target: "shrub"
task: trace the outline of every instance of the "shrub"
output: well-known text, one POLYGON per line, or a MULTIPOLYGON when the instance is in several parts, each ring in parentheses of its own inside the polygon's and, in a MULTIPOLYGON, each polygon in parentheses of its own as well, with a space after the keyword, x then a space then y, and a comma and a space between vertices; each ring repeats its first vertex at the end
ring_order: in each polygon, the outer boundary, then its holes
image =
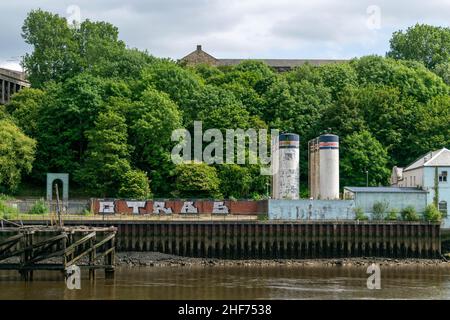
POLYGON ((12 219, 16 218, 18 214, 18 210, 17 209, 7 205, 3 200, 0 200, 0 218, 7 219, 12 219))
POLYGON ((384 202, 378 201, 373 204, 373 208, 372 219, 375 220, 382 220, 384 219, 384 215, 388 209, 389 205, 387 202, 384 202))
POLYGON ((408 221, 415 221, 419 220, 419 217, 414 207, 412 206, 408 206, 401 210, 401 216, 403 220, 408 221))
POLYGON ((431 204, 427 206, 425 210, 424 215, 425 220, 429 221, 438 222, 442 220, 442 213, 438 210, 434 204, 431 204))
POLYGON ((364 213, 363 209, 359 207, 358 207, 354 209, 355 216, 355 220, 368 220, 368 218, 364 213))
POLYGON ((28 214, 44 214, 49 212, 48 208, 44 200, 42 199, 39 200, 35 202, 35 203, 28 212, 28 214))
POLYGON ((398 210, 394 208, 392 209, 391 209, 385 219, 388 220, 393 221, 398 220, 398 210))
POLYGON ((133 199, 145 200, 151 197, 151 192, 146 172, 138 170, 130 170, 125 173, 123 177, 123 181, 119 190, 119 196, 124 198, 133 199))

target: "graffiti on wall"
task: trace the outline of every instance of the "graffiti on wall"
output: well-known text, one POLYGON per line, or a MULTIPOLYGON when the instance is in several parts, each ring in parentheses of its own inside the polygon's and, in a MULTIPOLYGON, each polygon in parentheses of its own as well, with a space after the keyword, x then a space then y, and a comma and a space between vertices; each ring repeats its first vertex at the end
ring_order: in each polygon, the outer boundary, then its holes
POLYGON ((242 215, 255 215, 259 213, 265 212, 263 204, 259 201, 241 200, 243 201, 231 201, 223 200, 219 201, 199 200, 190 200, 185 201, 181 200, 152 200, 144 201, 105 199, 95 199, 93 203, 94 214, 125 214, 144 215, 148 214, 159 215, 184 214, 218 214, 225 215, 229 214, 242 215))
POLYGON ((355 204, 353 200, 269 200, 268 206, 269 216, 269 220, 330 220, 339 219, 341 220, 354 219, 354 212, 355 204))

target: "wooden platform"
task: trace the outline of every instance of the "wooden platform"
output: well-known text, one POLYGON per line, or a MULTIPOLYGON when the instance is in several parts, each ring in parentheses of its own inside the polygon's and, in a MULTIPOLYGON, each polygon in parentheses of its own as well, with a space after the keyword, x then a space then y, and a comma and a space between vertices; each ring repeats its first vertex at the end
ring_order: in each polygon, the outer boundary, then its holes
POLYGON ((25 280, 32 280, 34 270, 58 270, 65 273, 68 268, 74 265, 89 269, 90 278, 95 278, 95 269, 104 269, 106 278, 114 275, 114 271, 116 227, 56 226, 31 225, 4 227, 0 228, 0 270, 17 270, 25 280))

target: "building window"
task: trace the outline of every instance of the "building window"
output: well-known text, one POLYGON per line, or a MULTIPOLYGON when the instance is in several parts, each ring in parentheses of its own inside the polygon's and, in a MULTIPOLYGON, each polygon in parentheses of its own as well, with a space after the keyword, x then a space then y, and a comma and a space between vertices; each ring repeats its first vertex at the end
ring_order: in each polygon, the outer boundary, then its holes
POLYGON ((441 211, 445 218, 447 215, 447 202, 445 201, 441 201, 440 203, 439 201, 438 208, 439 206, 439 211, 441 211))
POLYGON ((446 171, 442 171, 439 175, 439 182, 447 182, 448 174, 448 172, 446 171))

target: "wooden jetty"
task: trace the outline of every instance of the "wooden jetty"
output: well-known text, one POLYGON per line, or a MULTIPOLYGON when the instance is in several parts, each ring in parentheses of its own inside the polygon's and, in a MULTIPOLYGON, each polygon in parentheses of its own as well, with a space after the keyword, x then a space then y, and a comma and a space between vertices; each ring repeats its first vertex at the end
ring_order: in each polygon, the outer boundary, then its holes
POLYGON ((76 265, 81 268, 89 269, 89 279, 95 279, 95 269, 104 269, 106 278, 113 277, 114 273, 116 227, 57 226, 31 225, 20 226, 16 225, 12 227, 0 227, 0 270, 18 270, 24 280, 32 280, 34 270, 54 270, 66 273, 67 268, 76 265))

